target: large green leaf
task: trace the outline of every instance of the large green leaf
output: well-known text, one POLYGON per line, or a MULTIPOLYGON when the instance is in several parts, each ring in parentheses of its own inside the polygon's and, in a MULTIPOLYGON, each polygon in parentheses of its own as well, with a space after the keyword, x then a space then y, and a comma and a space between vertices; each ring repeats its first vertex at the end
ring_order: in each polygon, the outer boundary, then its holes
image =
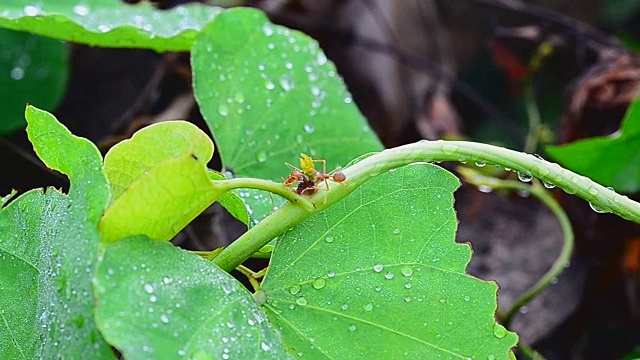
MULTIPOLYGON (((219 15, 197 38, 192 53, 195 93, 202 113, 212 131, 221 151, 223 165, 239 176, 259 177, 279 181, 290 172, 284 162, 297 165, 300 152, 316 153, 318 158, 327 159, 328 171, 365 152, 381 150, 382 146, 354 104, 334 66, 324 55, 315 41, 301 33, 271 24, 263 13, 252 9, 230 9, 219 15)), ((268 196, 247 190, 243 199, 253 208, 253 218, 260 219, 271 211, 274 205, 282 204, 280 199, 274 204, 268 196)))
POLYGON ((460 182, 453 175, 434 165, 412 165, 381 175, 366 183, 345 199, 286 233, 278 242, 262 288, 266 311, 270 319, 281 332, 286 344, 298 354, 315 359, 360 359, 373 358, 396 359, 508 359, 509 349, 517 343, 517 336, 495 323, 497 284, 472 278, 464 271, 471 255, 470 246, 455 243, 456 220, 452 194, 460 182))
POLYGON ((256 305, 251 295, 230 275, 197 256, 168 244, 141 237, 127 239, 107 246, 96 276, 96 293, 99 301, 96 315, 97 321, 107 340, 121 351, 127 359, 173 359, 181 357, 192 359, 286 359, 288 356, 278 335, 269 327, 264 314, 256 305))
POLYGON ((68 196, 52 188, 43 193, 39 190, 33 190, 24 194, 0 211, 0 335, 0 346, 3 358, 45 359, 64 358, 114 359, 109 347, 103 340, 95 325, 93 316, 92 277, 98 256, 99 234, 97 230, 98 219, 108 201, 109 193, 107 182, 101 168, 101 156, 96 147, 86 139, 75 137, 50 114, 29 106, 26 112, 29 137, 37 153, 48 166, 70 176, 71 186, 68 196))
POLYGON ((24 117, 24 106, 28 103, 49 110, 54 110, 61 99, 65 89, 68 75, 68 55, 66 45, 62 42, 24 33, 0 29, 0 114, 0 135, 12 132, 25 126, 24 117))
POLYGON ((54 38, 96 46, 126 48, 147 48, 159 51, 185 51, 189 50, 197 33, 220 12, 220 8, 194 4, 182 5, 166 11, 156 9, 148 2, 144 1, 137 5, 128 5, 118 0, 4 0, 0 14, 0 27, 28 32, 54 38))
POLYGON ((214 149, 212 141, 199 129, 194 125, 184 121, 161 122, 141 129, 133 137, 114 146, 105 157, 105 170, 114 195, 114 201, 108 208, 100 222, 100 228, 104 242, 112 242, 132 235, 143 234, 158 240, 169 240, 212 203, 222 195, 222 191, 215 189, 206 168, 207 162, 211 159, 214 149))
POLYGON ((545 149, 551 156, 566 168, 586 176, 603 185, 612 187, 619 192, 634 193, 640 190, 640 138, 640 100, 636 100, 628 109, 619 131, 607 137, 598 137, 581 140, 563 146, 550 146, 545 149))

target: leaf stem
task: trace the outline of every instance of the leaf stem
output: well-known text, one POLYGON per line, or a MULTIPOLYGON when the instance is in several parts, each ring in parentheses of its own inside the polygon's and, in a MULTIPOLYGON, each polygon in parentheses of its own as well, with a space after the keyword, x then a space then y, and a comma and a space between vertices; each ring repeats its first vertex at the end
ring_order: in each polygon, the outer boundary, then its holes
POLYGON ((556 185, 567 193, 574 194, 588 201, 597 209, 614 213, 626 219, 640 223, 640 204, 583 176, 577 174, 535 156, 487 144, 461 141, 424 141, 392 148, 370 156, 342 170, 347 180, 341 186, 332 182, 329 190, 322 189, 312 196, 308 197, 299 196, 283 185, 265 180, 240 178, 216 181, 229 190, 240 187, 248 187, 272 191, 292 201, 257 224, 221 252, 213 261, 224 270, 231 271, 273 239, 317 212, 321 211, 340 200, 368 180, 386 171, 417 162, 446 161, 474 162, 496 165, 533 176, 549 184, 556 185))
POLYGON ((558 220, 563 233, 563 245, 560 253, 550 269, 527 291, 519 298, 514 303, 505 316, 499 316, 501 324, 507 328, 509 328, 514 317, 520 309, 548 287, 564 270, 569 263, 574 247, 574 233, 572 229, 570 221, 566 213, 558 203, 545 188, 541 185, 539 181, 535 180, 533 185, 528 185, 519 181, 498 179, 498 178, 484 176, 470 169, 461 169, 461 172, 467 181, 477 186, 482 185, 488 186, 494 189, 498 188, 527 191, 534 196, 550 209, 558 220))
POLYGON ((315 210, 314 205, 305 197, 297 194, 289 187, 282 184, 267 180, 252 178, 232 178, 234 179, 222 180, 215 180, 213 184, 223 190, 227 191, 239 188, 247 188, 263 190, 279 195, 286 199, 292 203, 297 204, 307 211, 311 211, 315 210))

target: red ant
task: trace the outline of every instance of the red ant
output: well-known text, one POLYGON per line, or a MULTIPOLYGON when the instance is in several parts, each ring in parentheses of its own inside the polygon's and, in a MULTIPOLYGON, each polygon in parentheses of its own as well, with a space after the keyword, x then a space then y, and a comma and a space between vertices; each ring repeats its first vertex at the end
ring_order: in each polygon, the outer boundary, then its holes
POLYGON ((331 179, 335 182, 342 183, 347 180, 345 174, 340 171, 340 167, 326 174, 326 160, 315 160, 306 154, 300 153, 300 164, 301 170, 290 164, 286 163, 286 165, 292 169, 291 175, 286 179, 283 178, 285 186, 290 186, 297 182, 298 182, 295 192, 300 195, 312 195, 318 188, 319 182, 324 182, 327 190, 330 188, 327 180, 331 179), (318 171, 315 167, 316 162, 323 164, 323 171, 318 171))

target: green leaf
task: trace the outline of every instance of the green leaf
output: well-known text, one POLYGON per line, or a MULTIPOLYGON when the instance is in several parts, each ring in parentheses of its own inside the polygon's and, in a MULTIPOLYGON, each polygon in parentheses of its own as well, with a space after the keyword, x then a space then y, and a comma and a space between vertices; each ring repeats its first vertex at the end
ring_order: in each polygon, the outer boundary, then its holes
POLYGON ((0 111, 3 115, 0 119, 0 135, 8 134, 25 126, 24 117, 24 106, 29 103, 48 110, 55 110, 65 91, 68 75, 68 54, 66 45, 62 42, 24 33, 0 29, 0 111))
MULTIPOLYGON (((250 224, 249 223, 249 214, 245 205, 245 204, 238 194, 234 191, 228 191, 217 200, 232 216, 246 225, 250 224)), ((217 172, 209 170, 210 179, 215 180, 224 180, 227 178, 225 176, 217 172)))
POLYGON ((53 38, 96 46, 124 48, 146 48, 158 51, 185 51, 189 50, 197 33, 220 12, 220 8, 194 4, 182 5, 169 10, 159 10, 153 7, 150 2, 142 2, 137 5, 128 5, 118 0, 38 0, 3 0, 3 9, 0 13, 0 27, 33 33, 53 38))
POLYGON ((640 100, 636 100, 628 109, 619 131, 609 136, 603 137, 597 137, 576 141, 566 145, 546 147, 547 153, 565 167, 575 172, 582 174, 603 185, 613 187, 617 192, 634 193, 640 191, 640 154, 637 150, 640 146, 640 100))
POLYGON ((32 190, 22 195, 0 211, 0 320, 0 347, 4 358, 40 358, 44 359, 65 358, 116 359, 102 338, 95 325, 93 315, 92 278, 98 254, 99 234, 97 230, 98 219, 108 201, 109 193, 106 179, 101 169, 101 155, 89 140, 75 137, 50 114, 29 106, 26 112, 28 124, 27 131, 37 153, 48 166, 70 176, 71 186, 68 196, 50 188, 44 194, 39 190, 32 190))
MULTIPOLYGON (((230 9, 219 15, 197 38, 192 53, 195 92, 201 111, 222 151, 221 156, 224 165, 237 176, 259 177, 278 181, 289 175, 290 169, 285 166, 285 161, 297 165, 300 152, 316 154, 318 158, 327 160, 327 171, 346 163, 351 159, 365 152, 381 150, 382 146, 354 104, 334 66, 324 55, 316 42, 302 33, 271 24, 263 13, 252 9, 230 9)), ((246 191, 243 198, 252 207, 254 219, 260 219, 272 211, 274 205, 281 205, 283 200, 278 197, 275 204, 262 193, 246 191)))
POLYGON ((223 193, 213 187, 205 165, 211 158, 214 150, 213 144, 206 134, 192 124, 184 121, 172 121, 154 124, 138 131, 133 137, 114 146, 105 157, 105 170, 114 195, 114 200, 101 219, 100 226, 104 242, 112 242, 132 235, 143 234, 157 240, 169 240, 212 203, 223 193))
POLYGON ((258 308, 250 294, 231 276, 203 259, 166 243, 157 242, 140 236, 124 240, 107 246, 96 276, 96 293, 99 300, 96 317, 101 330, 110 343, 122 351, 126 359, 174 359, 183 356, 188 359, 286 359, 287 354, 278 335, 268 326, 264 313, 258 308))
POLYGON ((276 246, 268 272, 262 286, 266 312, 276 328, 281 331, 286 345, 305 357, 347 359, 386 358, 435 359, 507 359, 510 348, 516 344, 518 337, 495 323, 497 284, 475 279, 464 271, 472 253, 468 245, 455 243, 456 219, 453 207, 453 192, 459 185, 457 178, 435 165, 412 165, 383 174, 367 182, 342 201, 284 234, 276 246))

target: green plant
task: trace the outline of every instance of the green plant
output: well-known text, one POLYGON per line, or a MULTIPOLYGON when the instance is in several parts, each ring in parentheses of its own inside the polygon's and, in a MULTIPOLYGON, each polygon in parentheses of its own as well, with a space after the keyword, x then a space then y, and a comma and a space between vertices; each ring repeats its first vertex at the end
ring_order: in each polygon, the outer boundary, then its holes
POLYGON ((154 31, 123 25, 100 34, 72 14, 74 7, 33 10, 27 2, 13 1, 27 17, 3 12, 1 25, 66 39, 108 46, 144 46, 160 50, 173 49, 172 40, 191 45, 194 87, 200 108, 218 144, 224 166, 234 171, 231 179, 205 168, 214 151, 213 142, 192 124, 179 121, 152 125, 111 149, 103 161, 93 143, 74 136, 50 114, 28 105, 26 112, 27 132, 37 154, 48 166, 67 175, 72 182, 68 195, 54 189, 30 191, 8 203, 12 195, 2 198, 0 216, 0 333, 0 349, 11 358, 115 358, 109 346, 117 348, 127 358, 346 358, 379 357, 508 359, 518 337, 495 321, 497 284, 473 278, 464 272, 471 255, 470 246, 453 242, 457 224, 453 206, 453 192, 460 184, 453 175, 428 161, 457 161, 495 164, 554 184, 591 202, 598 208, 640 223, 640 205, 590 180, 533 156, 484 144, 450 141, 424 141, 384 151, 349 97, 334 68, 315 43, 302 34, 269 23, 264 15, 248 8, 223 11, 206 27, 202 21, 194 44, 179 34, 163 39, 152 35, 154 31), (185 225, 216 200, 251 228, 229 247, 206 254, 193 254, 166 243, 185 225), (279 182, 288 173, 284 163, 296 161, 299 153, 313 151, 326 158, 331 169, 343 164, 347 180, 309 196, 299 195, 279 182), (271 263, 261 284, 256 280, 260 275, 241 268, 255 286, 253 294, 228 274, 250 257, 267 255, 272 244, 271 263))

